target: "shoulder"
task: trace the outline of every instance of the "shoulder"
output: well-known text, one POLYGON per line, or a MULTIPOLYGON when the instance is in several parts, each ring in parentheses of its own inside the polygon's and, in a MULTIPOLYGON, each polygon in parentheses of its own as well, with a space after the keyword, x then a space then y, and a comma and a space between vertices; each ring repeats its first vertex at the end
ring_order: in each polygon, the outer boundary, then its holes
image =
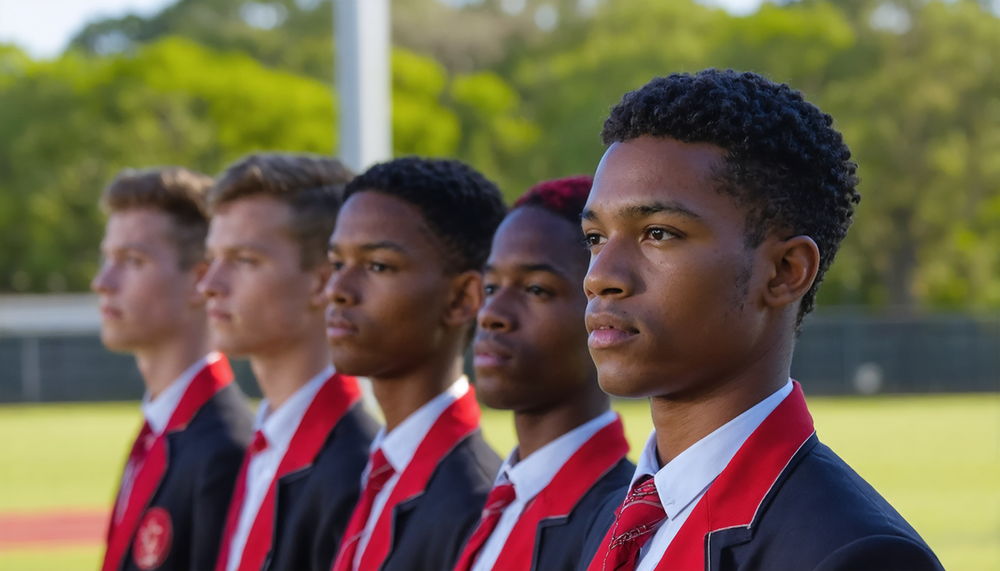
MULTIPOLYGON (((426 488, 428 494, 437 493, 449 500, 463 502, 471 496, 480 496, 484 499, 491 489, 497 473, 500 468, 502 461, 493 449, 482 439, 481 431, 477 430, 461 441, 442 458, 431 477, 426 488)), ((481 508, 481 504, 475 508, 476 513, 481 508)))
POLYGON ((889 569, 938 569, 939 565, 930 549, 913 528, 879 493, 826 446, 817 442, 788 472, 761 506, 761 511, 752 527, 753 538, 747 547, 773 563, 794 564, 797 568, 838 569, 882 569, 876 558, 869 566, 864 563, 872 552, 910 552, 915 558, 927 557, 935 565, 923 566, 886 567, 889 569))
POLYGON ((317 455, 314 464, 314 473, 321 479, 331 479, 339 480, 346 477, 356 486, 360 486, 360 476, 367 462, 371 443, 378 429, 378 424, 364 409, 359 402, 346 412, 331 430, 323 447, 317 455))
POLYGON ((941 564, 931 550, 924 544, 909 538, 889 535, 863 537, 838 549, 824 559, 815 569, 820 571, 943 571, 941 564))

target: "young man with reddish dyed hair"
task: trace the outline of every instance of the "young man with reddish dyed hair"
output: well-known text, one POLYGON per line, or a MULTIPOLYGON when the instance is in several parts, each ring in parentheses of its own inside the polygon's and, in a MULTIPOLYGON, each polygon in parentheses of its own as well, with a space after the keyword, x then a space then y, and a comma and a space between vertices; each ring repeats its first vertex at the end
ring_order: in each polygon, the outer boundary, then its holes
POLYGON ((606 495, 627 484, 635 467, 625 457, 629 448, 619 416, 610 410, 608 396, 599 388, 595 366, 589 354, 583 316, 588 301, 581 287, 589 261, 579 222, 593 179, 582 176, 543 182, 522 195, 496 232, 484 276, 486 300, 479 312, 474 348, 477 385, 483 402, 493 408, 513 410, 518 444, 501 468, 481 518, 456 567, 456 571, 537 571, 574 570, 580 562, 582 543, 606 495))
POLYGON ((213 183, 209 177, 178 167, 139 171, 127 170, 118 175, 103 192, 100 203, 110 215, 101 248, 104 261, 91 286, 100 296, 103 342, 109 349, 133 353, 147 389, 141 407, 145 422, 129 456, 110 522, 103 571, 160 569, 165 570, 211 569, 217 555, 226 511, 246 444, 250 436, 251 416, 242 393, 232 382, 233 374, 225 357, 209 348, 204 302, 195 285, 206 270, 204 241, 208 226, 204 195, 213 183))
POLYGON ((462 373, 463 355, 471 337, 482 298, 482 271, 494 232, 506 210, 498 188, 479 173, 458 161, 404 158, 374 166, 349 184, 329 249, 333 272, 326 289, 330 304, 327 323, 334 363, 342 372, 371 377, 374 392, 387 424, 374 440, 362 494, 334 567, 335 571, 451 570, 461 547, 478 518, 501 460, 483 439, 479 429, 480 412, 472 387, 462 373))
POLYGON ((591 544, 591 571, 613 570, 941 570, 939 561, 915 531, 874 489, 817 439, 800 385, 789 378, 796 334, 851 223, 858 200, 856 166, 833 120, 792 89, 751 73, 709 70, 660 78, 625 96, 606 121, 602 135, 609 147, 600 163, 583 218, 583 229, 592 252, 585 284, 588 301, 586 321, 601 386, 612 395, 650 399, 654 429, 641 456, 629 490, 613 500, 615 509, 602 526, 609 531, 591 544))
POLYGON ((206 297, 214 346, 227 353, 248 356, 264 398, 257 413, 254 436, 233 496, 216 571, 328 570, 357 498, 368 447, 377 425, 362 408, 357 379, 337 373, 331 365, 324 329, 325 300, 323 289, 331 270, 324 253, 341 203, 341 191, 353 175, 334 159, 296 155, 265 154, 249 156, 225 170, 208 196, 213 213, 207 243, 211 266, 199 286, 206 297))

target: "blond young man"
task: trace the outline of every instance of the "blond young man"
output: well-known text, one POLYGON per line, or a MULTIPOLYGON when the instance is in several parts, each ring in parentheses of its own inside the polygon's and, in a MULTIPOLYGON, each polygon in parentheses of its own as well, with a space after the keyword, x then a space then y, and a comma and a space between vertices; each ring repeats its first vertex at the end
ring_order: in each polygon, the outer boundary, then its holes
POLYGON ((212 189, 209 201, 213 213, 207 244, 211 266, 199 285, 207 300, 213 346, 226 353, 248 357, 264 397, 254 425, 255 433, 234 492, 216 571, 240 571, 269 569, 328 570, 356 502, 369 445, 378 425, 363 411, 357 379, 334 372, 325 333, 325 284, 331 272, 325 251, 340 207, 342 188, 354 175, 333 159, 297 155, 265 154, 250 156, 227 168, 212 189))
POLYGON ((110 349, 134 354, 147 389, 141 406, 145 422, 128 457, 111 520, 103 570, 159 569, 164 570, 210 569, 217 555, 226 511, 253 421, 244 397, 232 381, 233 375, 225 356, 209 350, 204 302, 195 285, 208 267, 204 260, 204 241, 209 223, 203 201, 212 179, 185 169, 173 167, 142 171, 124 170, 104 191, 100 202, 109 217, 101 249, 104 261, 91 286, 100 296, 103 343, 110 349))

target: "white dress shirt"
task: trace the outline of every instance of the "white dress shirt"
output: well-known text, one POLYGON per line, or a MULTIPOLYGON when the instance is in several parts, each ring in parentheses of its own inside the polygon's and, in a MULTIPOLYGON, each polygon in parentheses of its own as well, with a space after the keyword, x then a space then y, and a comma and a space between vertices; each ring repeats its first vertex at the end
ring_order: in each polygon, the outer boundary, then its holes
POLYGON ((246 542, 263 501, 274 479, 278 468, 305 413, 324 384, 336 372, 331 364, 294 393, 280 407, 272 411, 268 399, 263 399, 260 403, 254 425, 254 430, 260 430, 266 439, 267 448, 253 456, 247 468, 246 489, 236 529, 232 537, 226 571, 234 571, 238 568, 246 542))
MULTIPOLYGON (((216 362, 223 356, 219 353, 213 351, 203 358, 194 363, 160 393, 156 398, 152 398, 148 390, 144 394, 140 407, 145 420, 149 425, 153 436, 158 437, 162 435, 182 398, 193 380, 204 368, 216 362)), ((137 467, 128 462, 125 468, 119 493, 118 507, 114 514, 116 522, 121 520, 127 507, 128 501, 134 481, 135 471, 137 467)))
POLYGON ((639 460, 632 482, 645 475, 653 475, 657 491, 667 517, 660 525, 652 539, 640 550, 639 561, 636 571, 653 571, 657 564, 662 558, 673 539, 701 498, 749 437, 780 403, 791 393, 793 386, 790 379, 782 388, 694 444, 661 468, 658 461, 655 429, 649 438, 639 460))
MULTIPOLYGON (((370 514, 360 538, 351 569, 357 569, 378 519, 400 477, 412 459, 417 449, 440 416, 450 405, 468 393, 469 385, 467 377, 462 376, 445 391, 418 409, 387 434, 383 426, 373 440, 370 450, 371 454, 381 448, 388 463, 393 467, 394 473, 375 497, 370 514)), ((366 483, 371 461, 362 474, 362 487, 366 483)))
POLYGON ((492 570, 511 532, 521 515, 526 505, 545 488, 568 460, 597 432, 617 420, 617 414, 609 410, 547 444, 523 460, 519 460, 518 448, 514 449, 501 468, 493 486, 513 483, 516 499, 505 508, 495 528, 483 546, 473 566, 471 571, 488 571, 492 570))

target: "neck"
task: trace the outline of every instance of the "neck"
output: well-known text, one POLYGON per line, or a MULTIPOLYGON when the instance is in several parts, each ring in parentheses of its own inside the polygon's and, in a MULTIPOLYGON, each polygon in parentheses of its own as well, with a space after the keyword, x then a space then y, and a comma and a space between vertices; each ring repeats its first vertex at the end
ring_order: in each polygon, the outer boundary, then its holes
POLYGON ((262 394, 268 401, 271 411, 278 410, 285 401, 327 367, 332 362, 324 331, 320 329, 271 351, 255 353, 250 356, 251 367, 261 389, 262 394))
POLYGON ((762 356, 747 367, 732 375, 706 383, 710 388, 678 395, 651 397, 651 412, 656 435, 657 452, 660 465, 664 466, 689 447, 754 406, 781 388, 789 379, 792 351, 792 339, 780 339, 762 352, 762 356))
POLYGON ((155 346, 137 349, 134 354, 147 391, 152 399, 156 399, 161 393, 180 377, 180 375, 210 351, 204 313, 201 320, 194 319, 183 327, 179 333, 168 340, 155 346))
POLYGON ((372 378, 373 391, 385 418, 386 433, 390 432, 397 426, 420 408, 447 390, 462 374, 463 359, 460 353, 457 357, 450 355, 437 361, 430 361, 417 368, 398 375, 372 378))
MULTIPOLYGON (((606 412, 609 408, 609 397, 598 389, 594 391, 581 390, 576 398, 562 402, 555 406, 543 410, 515 411, 514 416, 515 428, 518 440, 518 456, 522 460, 553 441, 606 412)), ((596 378, 591 385, 598 387, 596 378)))

